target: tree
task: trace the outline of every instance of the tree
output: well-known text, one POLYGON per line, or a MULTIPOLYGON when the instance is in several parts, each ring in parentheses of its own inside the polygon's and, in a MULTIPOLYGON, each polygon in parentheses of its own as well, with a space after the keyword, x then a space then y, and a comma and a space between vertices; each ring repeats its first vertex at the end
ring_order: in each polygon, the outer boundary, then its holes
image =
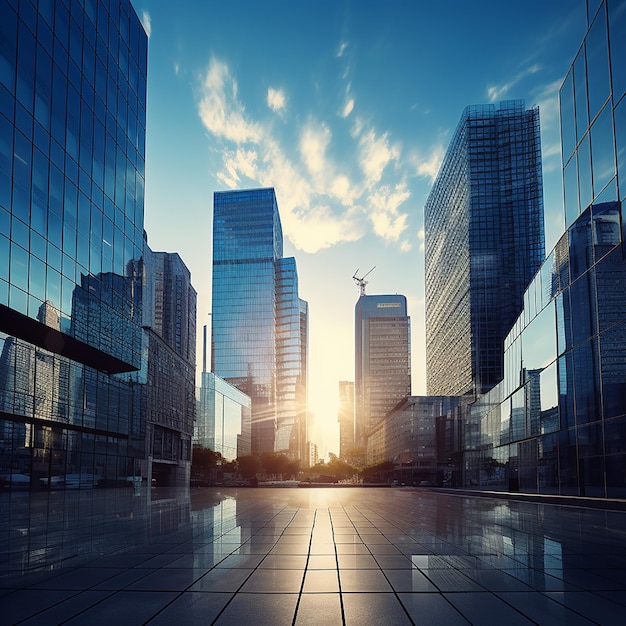
POLYGON ((250 456, 244 456, 238 457, 237 462, 238 468, 243 478, 250 479, 255 478, 257 474, 261 468, 261 462, 258 456, 248 455, 250 456))
POLYGON ((329 457, 330 459, 328 463, 325 467, 326 472, 335 477, 339 481, 344 480, 353 476, 357 473, 356 469, 347 463, 341 460, 335 455, 333 453, 329 453, 329 457))
POLYGON ((389 476, 390 472, 392 472, 394 468, 393 462, 389 461, 385 461, 380 463, 366 467, 360 472, 365 482, 386 482, 389 476))
POLYGON ((222 460, 222 456, 220 453, 204 447, 195 445, 192 450, 192 457, 191 474, 195 477, 207 478, 211 477, 211 473, 222 460))
POLYGON ((286 469, 289 463, 289 459, 286 455, 278 453, 272 453, 266 452, 261 455, 261 464, 265 473, 268 475, 275 475, 273 476, 281 475, 286 473, 286 469))

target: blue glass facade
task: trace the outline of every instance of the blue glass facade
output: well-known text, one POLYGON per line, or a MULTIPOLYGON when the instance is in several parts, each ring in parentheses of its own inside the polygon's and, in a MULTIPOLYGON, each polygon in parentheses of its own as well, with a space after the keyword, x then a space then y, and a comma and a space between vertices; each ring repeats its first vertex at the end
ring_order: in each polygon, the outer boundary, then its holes
POLYGON ((355 401, 355 443, 358 448, 368 448, 367 434, 400 402, 409 396, 411 392, 410 349, 410 319, 407 315, 407 299, 401 295, 361 295, 355 306, 355 381, 354 385, 355 401))
POLYGON ((425 206, 426 288, 426 352, 428 393, 435 395, 484 394, 502 379, 503 367, 502 341, 521 310, 524 291, 541 263, 545 255, 539 122, 539 109, 525 110, 524 101, 505 101, 497 108, 493 105, 471 106, 464 111, 425 206))
POLYGON ((301 454, 299 438, 291 437, 295 433, 301 433, 302 401, 306 399, 306 367, 308 310, 298 296, 297 274, 294 259, 283 259, 283 236, 274 188, 238 191, 216 192, 214 197, 212 307, 212 371, 238 388, 252 399, 252 453, 287 451, 296 458, 301 454))
POLYGON ((39 2, 37 8, 29 2, 0 1, 0 411, 0 473, 10 477, 14 472, 28 475, 33 486, 50 476, 77 473, 113 479, 134 472, 135 460, 144 456, 138 397, 125 379, 113 375, 138 370, 141 364, 143 210, 147 37, 129 1, 39 2))
POLYGON ((465 484, 517 489, 522 491, 603 497, 624 497, 626 493, 626 264, 624 258, 623 213, 626 142, 626 83, 623 64, 626 35, 626 14, 623 3, 610 1, 588 2, 589 30, 560 89, 564 199, 567 229, 541 267, 525 293, 523 310, 505 340, 505 369, 503 382, 472 408, 465 435, 465 484))
POLYGON ((202 372, 201 386, 197 391, 197 415, 193 443, 220 453, 225 460, 230 461, 242 456, 251 455, 251 399, 237 388, 210 372, 202 372))

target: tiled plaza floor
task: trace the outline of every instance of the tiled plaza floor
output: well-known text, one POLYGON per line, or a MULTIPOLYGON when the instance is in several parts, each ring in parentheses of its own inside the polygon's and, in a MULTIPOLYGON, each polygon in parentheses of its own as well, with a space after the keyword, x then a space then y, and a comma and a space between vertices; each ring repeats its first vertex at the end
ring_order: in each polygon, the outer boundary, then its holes
POLYGON ((117 626, 129 624, 307 625, 494 624, 626 624, 626 512, 452 494, 405 488, 263 488, 235 490, 197 489, 187 493, 154 493, 134 496, 131 490, 99 490, 58 493, 0 493, 0 624, 79 624, 117 626))

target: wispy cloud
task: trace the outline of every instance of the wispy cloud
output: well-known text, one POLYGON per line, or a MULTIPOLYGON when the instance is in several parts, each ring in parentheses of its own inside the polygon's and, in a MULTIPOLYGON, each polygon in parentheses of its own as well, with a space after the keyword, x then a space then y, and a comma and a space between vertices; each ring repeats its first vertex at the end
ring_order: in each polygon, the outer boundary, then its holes
POLYGON ((418 175, 429 178, 432 184, 435 180, 438 173, 445 154, 444 146, 440 144, 433 148, 430 154, 424 159, 416 159, 416 171, 418 175))
POLYGON ((148 38, 150 38, 152 29, 151 17, 148 11, 143 10, 141 14, 141 22, 146 33, 148 38))
POLYGON ((271 87, 268 88, 266 103, 268 107, 275 112, 280 112, 285 108, 286 102, 285 94, 282 90, 278 90, 271 87))
POLYGON ((339 58, 343 57, 346 50, 349 44, 348 42, 341 42, 338 49, 336 56, 339 58))
POLYGON ((258 143, 262 136, 262 128, 257 124, 248 120, 245 113, 245 109, 238 99, 237 92, 238 92, 237 83, 231 75, 228 66, 224 63, 214 60, 210 64, 202 86, 202 96, 199 103, 199 115, 206 129, 217 137, 237 143, 250 142, 258 143))
POLYGON ((384 171, 389 163, 399 158, 399 152, 398 148, 390 145, 387 133, 377 136, 374 130, 369 129, 361 135, 359 142, 359 159, 362 170, 366 177, 367 181, 370 186, 377 183, 381 180, 384 171))
MULTIPOLYGON (((238 95, 237 83, 226 63, 213 58, 207 69, 198 92, 198 115, 221 156, 221 166, 216 174, 217 179, 228 188, 242 188, 256 185, 276 187, 284 233, 297 248, 310 253, 344 242, 358 240, 370 231, 385 241, 409 250, 411 245, 403 238, 407 228, 408 214, 401 209, 411 194, 401 175, 390 164, 398 165, 401 150, 392 143, 387 133, 379 133, 362 120, 351 122, 352 151, 357 157, 356 166, 333 157, 335 146, 330 125, 311 116, 298 124, 289 137, 297 136, 295 153, 291 141, 283 143, 270 121, 256 120, 247 112, 238 95)), ((288 98, 284 92, 268 88, 267 103, 270 109, 281 111, 288 98)))
POLYGON ((343 108, 340 114, 342 118, 347 118, 352 112, 354 108, 355 103, 354 99, 348 96, 346 100, 343 108))
POLYGON ((490 102, 494 102, 506 96, 506 95, 515 85, 528 76, 538 72, 541 68, 539 64, 534 64, 521 71, 509 81, 501 85, 496 85, 488 87, 487 94, 490 102))

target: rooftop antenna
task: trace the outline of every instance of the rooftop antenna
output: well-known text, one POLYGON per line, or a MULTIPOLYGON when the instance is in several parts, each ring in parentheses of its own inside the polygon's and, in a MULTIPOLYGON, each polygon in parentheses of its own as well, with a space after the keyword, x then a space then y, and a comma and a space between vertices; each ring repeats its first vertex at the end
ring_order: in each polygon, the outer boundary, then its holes
POLYGON ((373 266, 365 275, 360 278, 357 277, 359 271, 358 267, 353 276, 353 279, 359 288, 360 292, 360 296, 365 296, 365 288, 368 283, 365 279, 377 266, 373 266))

